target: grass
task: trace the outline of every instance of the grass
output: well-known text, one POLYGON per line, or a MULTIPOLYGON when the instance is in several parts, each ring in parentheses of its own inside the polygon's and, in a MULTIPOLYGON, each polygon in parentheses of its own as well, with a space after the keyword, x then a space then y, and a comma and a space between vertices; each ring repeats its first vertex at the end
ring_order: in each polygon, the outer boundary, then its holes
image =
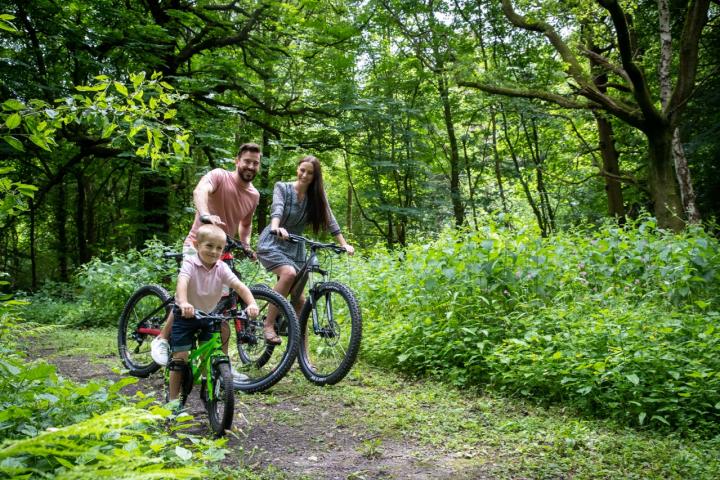
MULTIPOLYGON (((410 379, 360 363, 340 385, 320 389, 308 383, 296 369, 267 394, 244 396, 239 401, 247 408, 264 407, 277 423, 299 428, 313 417, 304 415, 303 409, 326 407, 337 425, 364 432, 359 451, 368 458, 381 458, 387 445, 403 442, 412 446, 414 455, 421 459, 428 452, 441 456, 461 477, 475 470, 486 472, 497 478, 678 478, 710 479, 720 477, 720 438, 702 440, 657 434, 619 426, 610 421, 586 419, 560 407, 542 408, 527 401, 484 394, 476 391, 463 391, 436 381, 410 379), (291 401, 301 406, 300 411, 277 408, 291 401)), ((59 349, 60 354, 86 355, 91 359, 114 352, 114 330, 94 330, 85 332, 62 332, 50 336, 51 346, 59 349), (92 340, 97 348, 81 349, 92 340)), ((269 471, 256 478, 284 478, 281 472, 269 471)), ((101 360, 118 364, 116 359, 106 358, 101 360)))

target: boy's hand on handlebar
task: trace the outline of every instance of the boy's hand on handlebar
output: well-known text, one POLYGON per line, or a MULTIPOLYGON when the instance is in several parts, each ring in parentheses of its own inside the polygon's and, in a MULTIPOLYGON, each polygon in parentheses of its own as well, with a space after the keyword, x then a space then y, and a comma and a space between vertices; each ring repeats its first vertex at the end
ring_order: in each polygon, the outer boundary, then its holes
POLYGON ((190 318, 194 317, 195 313, 194 306, 189 303, 181 303, 177 305, 178 307, 181 311, 182 317, 186 318, 190 318))
POLYGON ((355 250, 354 247, 348 244, 344 244, 346 245, 342 245, 342 246, 350 256, 354 255, 355 250))
POLYGON ((248 305, 245 310, 250 317, 253 318, 257 317, 259 313, 259 309, 257 304, 254 302, 248 305))

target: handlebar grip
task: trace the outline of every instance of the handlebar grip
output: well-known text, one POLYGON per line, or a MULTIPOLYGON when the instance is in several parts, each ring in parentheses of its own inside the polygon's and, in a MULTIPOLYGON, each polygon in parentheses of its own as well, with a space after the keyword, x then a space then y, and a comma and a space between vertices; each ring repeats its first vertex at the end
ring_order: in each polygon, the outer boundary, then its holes
MULTIPOLYGON (((284 240, 293 243, 298 243, 302 237, 300 237, 290 233, 288 233, 288 238, 284 240)), ((277 231, 275 230, 270 230, 270 235, 279 236, 277 231)))

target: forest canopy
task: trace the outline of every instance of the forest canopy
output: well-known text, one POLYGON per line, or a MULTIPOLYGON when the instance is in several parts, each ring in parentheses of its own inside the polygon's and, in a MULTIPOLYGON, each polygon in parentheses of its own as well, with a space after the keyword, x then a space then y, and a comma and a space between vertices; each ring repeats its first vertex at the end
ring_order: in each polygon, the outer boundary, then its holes
POLYGON ((313 153, 324 163, 331 204, 345 232, 359 245, 403 246, 448 227, 478 229, 492 217, 511 227, 532 227, 543 238, 579 225, 600 224, 608 217, 621 224, 647 210, 663 228, 679 231, 687 224, 713 220, 720 210, 718 163, 720 158, 718 2, 712 1, 441 1, 231 1, 81 0, 66 2, 35 0, 28 2, 0 1, 0 156, 0 271, 8 273, 12 288, 35 288, 47 280, 68 280, 74 269, 94 257, 142 246, 153 237, 170 243, 183 237, 192 218, 192 190, 200 175, 215 167, 231 168, 238 145, 253 141, 263 146, 263 166, 254 183, 262 195, 255 219, 255 232, 266 226, 274 182, 293 179, 296 158, 313 153))

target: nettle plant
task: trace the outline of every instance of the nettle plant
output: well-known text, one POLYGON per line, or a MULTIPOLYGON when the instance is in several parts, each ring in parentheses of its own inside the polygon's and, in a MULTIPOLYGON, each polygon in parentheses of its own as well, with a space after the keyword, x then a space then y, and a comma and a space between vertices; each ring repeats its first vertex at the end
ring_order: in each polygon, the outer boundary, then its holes
POLYGON ((436 239, 393 252, 379 251, 370 255, 364 268, 356 268, 355 272, 373 271, 373 275, 354 275, 350 282, 358 293, 366 321, 362 355, 372 361, 410 373, 435 375, 460 386, 488 386, 539 400, 567 402, 589 414, 615 417, 626 424, 713 429, 720 411, 720 381, 718 312, 720 308, 720 242, 697 226, 676 234, 658 229, 653 219, 646 218, 623 228, 609 225, 558 234, 544 240, 531 231, 505 229, 492 224, 476 232, 444 232, 436 239))
POLYGON ((171 259, 163 258, 162 254, 167 251, 180 251, 155 240, 146 242, 146 247, 140 251, 132 249, 125 252, 113 252, 105 259, 95 257, 89 262, 79 267, 69 285, 50 282, 32 297, 32 302, 26 308, 27 318, 42 318, 45 323, 66 324, 78 326, 114 326, 125 303, 134 290, 145 284, 162 284, 172 292, 177 272, 177 263, 171 259))

